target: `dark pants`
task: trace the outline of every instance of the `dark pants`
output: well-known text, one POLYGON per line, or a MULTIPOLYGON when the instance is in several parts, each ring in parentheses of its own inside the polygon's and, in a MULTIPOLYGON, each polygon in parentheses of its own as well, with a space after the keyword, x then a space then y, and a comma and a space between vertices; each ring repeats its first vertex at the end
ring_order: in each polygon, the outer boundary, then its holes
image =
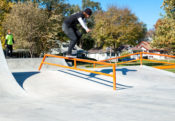
POLYGON ((12 45, 7 45, 6 50, 6 56, 8 56, 12 57, 13 47, 12 45))
POLYGON ((73 27, 69 27, 64 23, 63 22, 62 29, 66 35, 67 35, 70 40, 70 43, 67 54, 70 55, 72 52, 73 47, 74 49, 75 44, 80 42, 80 39, 82 35, 77 29, 73 27))

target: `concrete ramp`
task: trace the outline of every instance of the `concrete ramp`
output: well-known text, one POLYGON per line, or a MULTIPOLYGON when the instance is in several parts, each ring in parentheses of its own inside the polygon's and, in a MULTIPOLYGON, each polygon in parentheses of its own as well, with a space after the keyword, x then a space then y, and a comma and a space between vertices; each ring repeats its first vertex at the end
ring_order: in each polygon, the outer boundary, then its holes
MULTIPOLYGON (((20 72, 25 71, 38 71, 38 67, 39 67, 42 60, 42 58, 18 58, 14 59, 7 59, 7 62, 9 67, 11 71, 15 72, 19 71, 17 72, 22 71, 20 72)), ((56 58, 49 57, 47 58, 46 58, 45 62, 54 63, 54 64, 58 64, 66 66, 68 66, 65 60, 66 59, 56 58)), ((52 66, 44 64, 43 63, 42 70, 57 70, 61 67, 56 66, 52 66)))
POLYGON ((100 92, 101 93, 105 91, 106 92, 114 92, 112 87, 112 78, 108 78, 108 80, 111 80, 107 83, 101 81, 103 80, 108 81, 103 78, 91 78, 89 75, 91 74, 89 73, 80 72, 82 73, 80 75, 78 71, 72 72, 68 71, 70 70, 65 69, 61 69, 57 71, 42 71, 41 73, 34 75, 26 80, 25 81, 23 85, 23 86, 27 93, 34 96, 39 98, 42 97, 48 98, 63 97, 67 97, 81 95, 85 95, 88 93, 92 93, 96 92, 96 93, 100 92))
POLYGON ((25 94, 24 90, 20 87, 9 70, 8 66, 7 65, 6 58, 5 60, 4 54, 2 49, 1 40, 0 42, 0 96, 6 97, 9 96, 21 96, 25 94))

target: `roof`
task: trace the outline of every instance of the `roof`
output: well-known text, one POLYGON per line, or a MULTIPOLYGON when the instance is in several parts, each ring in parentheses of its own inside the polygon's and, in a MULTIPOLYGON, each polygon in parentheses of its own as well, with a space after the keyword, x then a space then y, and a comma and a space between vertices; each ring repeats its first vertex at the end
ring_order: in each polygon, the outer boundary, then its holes
POLYGON ((153 50, 156 51, 161 51, 166 50, 162 48, 160 49, 156 49, 158 48, 151 47, 151 43, 147 41, 143 41, 141 42, 136 46, 130 49, 135 50, 142 50, 143 48, 147 51, 153 50))
POLYGON ((142 50, 143 48, 148 51, 149 50, 158 50, 156 49, 152 47, 151 48, 151 43, 147 41, 143 41, 141 42, 136 46, 130 49, 135 50, 142 50))
POLYGON ((153 49, 150 44, 150 42, 144 41, 143 41, 137 45, 136 48, 141 48, 139 49, 143 48, 147 50, 153 50, 153 49))

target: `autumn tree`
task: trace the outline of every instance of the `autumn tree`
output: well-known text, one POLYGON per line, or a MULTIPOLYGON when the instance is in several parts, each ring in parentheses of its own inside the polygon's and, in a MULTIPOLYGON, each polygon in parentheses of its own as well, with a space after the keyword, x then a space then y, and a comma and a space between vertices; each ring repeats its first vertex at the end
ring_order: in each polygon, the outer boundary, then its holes
POLYGON ((175 51, 175 21, 174 19, 166 18, 168 17, 161 19, 158 21, 157 22, 155 28, 156 31, 155 32, 153 39, 152 46, 157 48, 160 49, 166 49, 164 50, 168 51, 169 54, 173 54, 175 51))
POLYGON ((167 17, 170 18, 171 18, 175 19, 175 0, 164 0, 163 2, 163 6, 162 6, 165 12, 167 17))
MULTIPOLYGON (((45 11, 38 8, 37 4, 35 4, 31 2, 28 2, 24 3, 19 3, 14 5, 9 15, 8 15, 3 23, 4 31, 8 29, 12 29, 11 30, 14 35, 16 42, 14 46, 17 48, 29 49, 32 57, 34 52, 38 53, 39 54, 46 51, 50 48, 53 47, 54 43, 51 42, 53 41, 48 41, 48 37, 49 39, 51 35, 49 33, 50 29, 48 26, 50 23, 48 19, 48 15, 45 11)), ((59 19, 59 15, 58 18, 56 19, 59 19)))
POLYGON ((54 41, 59 40, 63 41, 64 40, 64 36, 62 31, 62 27, 61 27, 63 20, 63 16, 64 16, 69 13, 69 8, 71 7, 70 4, 65 3, 65 0, 10 0, 11 2, 18 3, 22 3, 29 2, 29 1, 35 4, 41 9, 47 12, 47 14, 49 22, 48 26, 49 30, 48 33, 50 38, 48 39, 56 40, 54 41))
POLYGON ((116 48, 117 48, 121 45, 127 44, 134 45, 138 43, 144 38, 146 31, 145 25, 141 22, 139 22, 138 18, 133 14, 132 14, 130 10, 126 8, 118 8, 115 6, 110 6, 107 11, 101 11, 95 14, 95 25, 93 31, 93 36, 97 41, 99 45, 105 47, 105 46, 109 47, 110 46, 116 50, 116 48))
POLYGON ((41 8, 47 12, 49 22, 48 26, 50 30, 49 29, 48 33, 50 36, 51 37, 48 39, 56 40, 54 41, 58 40, 63 41, 65 36, 64 35, 62 29, 62 25, 61 27, 63 20, 64 16, 69 13, 69 7, 70 5, 64 2, 66 0, 35 0, 35 1, 33 0, 34 3, 38 3, 40 5, 40 9, 41 8))
POLYGON ((2 23, 3 22, 5 17, 7 14, 8 12, 9 14, 10 9, 12 5, 13 4, 8 3, 7 0, 1 0, 0 3, 0 39, 1 39, 4 46, 5 41, 5 37, 4 39, 5 33, 3 32, 2 23))
POLYGON ((163 5, 164 6, 162 6, 165 11, 165 14, 163 18, 158 20, 156 24, 155 25, 155 33, 153 39, 152 46, 153 46, 159 49, 161 48, 166 50, 170 54, 175 54, 175 10, 174 12, 175 6, 175 0, 164 0, 163 5))

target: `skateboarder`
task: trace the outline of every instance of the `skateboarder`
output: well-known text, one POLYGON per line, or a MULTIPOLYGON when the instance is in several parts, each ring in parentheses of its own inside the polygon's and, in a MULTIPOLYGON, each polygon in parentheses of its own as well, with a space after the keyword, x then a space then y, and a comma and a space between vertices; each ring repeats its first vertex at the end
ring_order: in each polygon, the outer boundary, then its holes
POLYGON ((14 40, 13 35, 12 35, 10 30, 8 30, 8 35, 7 33, 5 42, 6 50, 6 56, 8 56, 12 57, 13 48, 14 40))
POLYGON ((68 37, 70 40, 70 44, 68 48, 68 51, 66 56, 69 57, 74 57, 70 54, 72 54, 72 50, 77 42, 79 42, 80 39, 82 35, 77 29, 77 24, 79 24, 85 29, 87 33, 91 31, 87 26, 85 22, 84 21, 85 19, 90 17, 92 13, 91 9, 90 8, 86 8, 84 11, 73 14, 64 20, 62 27, 62 28, 64 32, 68 37))

